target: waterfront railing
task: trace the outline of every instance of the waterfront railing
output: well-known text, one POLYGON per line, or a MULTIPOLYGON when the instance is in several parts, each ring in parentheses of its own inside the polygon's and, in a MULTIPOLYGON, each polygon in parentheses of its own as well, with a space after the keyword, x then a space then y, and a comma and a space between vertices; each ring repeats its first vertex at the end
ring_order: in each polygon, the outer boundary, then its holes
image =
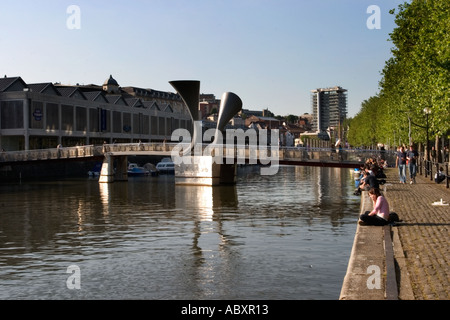
MULTIPOLYGON (((348 162, 362 163, 368 158, 381 158, 386 160, 389 165, 393 166, 395 163, 395 153, 388 151, 381 152, 378 150, 356 149, 323 148, 295 147, 262 146, 246 145, 235 145, 233 146, 216 144, 213 149, 213 153, 216 157, 220 151, 224 157, 230 157, 248 159, 261 158, 261 150, 265 156, 273 158, 276 157, 280 160, 293 161, 348 162)), ((107 153, 121 153, 138 154, 142 153, 155 154, 159 153, 164 154, 170 153, 176 145, 180 151, 189 149, 189 144, 157 142, 151 142, 149 143, 121 143, 98 145, 96 146, 92 145, 31 150, 3 152, 0 153, 0 162, 13 162, 79 158, 83 158, 97 156, 101 156, 107 153)), ((200 149, 201 154, 205 153, 206 148, 210 146, 209 144, 203 144, 200 149)), ((211 154, 210 150, 206 153, 211 154)), ((193 149, 195 153, 197 149, 193 149)))
POLYGON ((59 159, 80 158, 91 157, 101 155, 101 146, 99 150, 99 148, 92 145, 88 145, 84 146, 69 147, 59 148, 40 149, 30 150, 14 151, 4 152, 4 151, 0 153, 0 162, 13 162, 28 161, 51 160, 59 159))

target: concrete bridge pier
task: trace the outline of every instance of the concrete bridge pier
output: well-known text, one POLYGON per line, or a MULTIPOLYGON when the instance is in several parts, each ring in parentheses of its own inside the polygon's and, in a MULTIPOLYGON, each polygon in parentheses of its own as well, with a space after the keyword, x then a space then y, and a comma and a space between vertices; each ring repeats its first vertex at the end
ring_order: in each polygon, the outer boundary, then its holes
POLYGON ((115 181, 128 181, 128 161, 126 155, 117 156, 113 156, 110 154, 106 153, 103 162, 102 167, 100 172, 99 183, 111 183, 115 181))
POLYGON ((234 184, 236 183, 237 164, 227 164, 225 163, 221 164, 215 163, 214 158, 210 156, 195 156, 189 157, 188 155, 181 164, 175 164, 175 184, 180 185, 197 185, 210 186, 234 184))

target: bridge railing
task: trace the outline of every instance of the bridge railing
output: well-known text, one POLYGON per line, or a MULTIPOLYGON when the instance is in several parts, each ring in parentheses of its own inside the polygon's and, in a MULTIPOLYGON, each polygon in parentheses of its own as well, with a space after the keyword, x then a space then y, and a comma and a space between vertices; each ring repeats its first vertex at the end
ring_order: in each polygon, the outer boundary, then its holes
MULTIPOLYGON (((390 160, 395 158, 390 157, 390 152, 381 153, 376 150, 354 149, 320 148, 292 147, 275 147, 267 146, 262 154, 260 152, 262 148, 260 146, 238 145, 230 146, 217 144, 215 150, 211 149, 206 153, 216 155, 215 151, 219 149, 224 157, 228 157, 240 159, 260 159, 262 155, 263 157, 277 157, 281 160, 303 161, 340 162, 351 162, 362 163, 368 158, 382 158, 390 160)), ((176 144, 171 143, 161 150, 161 146, 155 146, 156 149, 163 151, 171 151, 175 145, 178 145, 179 150, 186 150, 190 144, 176 144)), ((204 152, 208 145, 203 143, 201 151, 204 152)), ((148 147, 142 145, 141 150, 148 147)))
POLYGON ((103 153, 110 152, 131 152, 135 151, 139 152, 146 151, 160 151, 164 152, 167 151, 171 151, 176 144, 174 143, 169 143, 152 142, 148 143, 130 143, 110 144, 106 144, 101 147, 103 153))
POLYGON ((1 152, 0 155, 0 162, 10 162, 29 161, 48 160, 70 158, 92 157, 93 156, 101 155, 101 146, 99 150, 99 148, 92 145, 85 146, 68 147, 60 148, 40 149, 19 151, 1 152))
MULTIPOLYGON (((143 152, 170 152, 176 146, 187 149, 190 144, 152 142, 148 143, 132 143, 106 144, 98 146, 91 145, 71 147, 20 151, 4 152, 0 152, 0 162, 32 161, 38 160, 61 159, 100 156, 108 152, 134 152, 138 153, 143 152)), ((392 151, 386 151, 382 153, 378 150, 354 149, 318 148, 296 147, 282 147, 278 148, 268 146, 263 155, 269 157, 277 157, 281 160, 303 161, 340 162, 362 162, 369 157, 382 158, 386 159, 389 165, 395 165, 395 153, 392 151)), ((231 147, 226 145, 217 145, 216 147, 222 150, 224 157, 234 157, 240 159, 261 158, 260 150, 260 146, 236 145, 231 147)), ((202 144, 202 153, 208 147, 208 143, 202 144)))
POLYGON ((357 152, 351 149, 343 149, 339 150, 334 148, 333 149, 327 148, 317 148, 295 147, 282 147, 282 154, 283 160, 310 161, 346 161, 359 162, 364 161, 367 157, 367 153, 357 152))
POLYGON ((321 148, 293 147, 282 147, 280 150, 280 159, 285 160, 302 161, 345 162, 363 162, 369 158, 383 159, 390 165, 395 165, 395 153, 392 151, 385 151, 362 149, 353 149, 321 148))

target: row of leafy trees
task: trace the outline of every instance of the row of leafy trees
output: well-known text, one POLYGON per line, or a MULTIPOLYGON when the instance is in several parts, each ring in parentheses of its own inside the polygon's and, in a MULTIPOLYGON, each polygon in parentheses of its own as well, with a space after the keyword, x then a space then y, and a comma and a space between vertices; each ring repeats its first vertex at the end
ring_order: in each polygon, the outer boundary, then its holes
POLYGON ((395 15, 396 27, 390 35, 390 40, 394 45, 391 58, 387 60, 381 73, 382 78, 379 84, 379 92, 362 103, 360 111, 349 121, 348 142, 355 146, 368 146, 383 143, 395 146, 402 144, 407 144, 411 141, 415 143, 425 143, 427 133, 425 108, 429 108, 429 139, 439 141, 438 137, 449 138, 450 132, 450 0, 413 0, 400 5, 397 10, 393 9, 389 12, 395 15))

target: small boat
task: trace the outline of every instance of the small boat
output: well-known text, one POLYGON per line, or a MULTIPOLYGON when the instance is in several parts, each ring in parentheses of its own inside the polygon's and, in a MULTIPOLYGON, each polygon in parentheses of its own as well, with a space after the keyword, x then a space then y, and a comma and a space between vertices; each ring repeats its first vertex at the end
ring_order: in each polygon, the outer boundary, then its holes
POLYGON ((89 178, 90 177, 97 177, 101 174, 100 173, 102 167, 102 163, 96 163, 93 168, 92 170, 88 171, 89 178))
POLYGON ((172 162, 171 158, 163 158, 156 166, 156 168, 160 173, 173 174, 175 171, 174 163, 172 162))
POLYGON ((128 176, 145 176, 149 175, 149 171, 142 167, 140 167, 135 163, 130 163, 128 167, 128 176))

